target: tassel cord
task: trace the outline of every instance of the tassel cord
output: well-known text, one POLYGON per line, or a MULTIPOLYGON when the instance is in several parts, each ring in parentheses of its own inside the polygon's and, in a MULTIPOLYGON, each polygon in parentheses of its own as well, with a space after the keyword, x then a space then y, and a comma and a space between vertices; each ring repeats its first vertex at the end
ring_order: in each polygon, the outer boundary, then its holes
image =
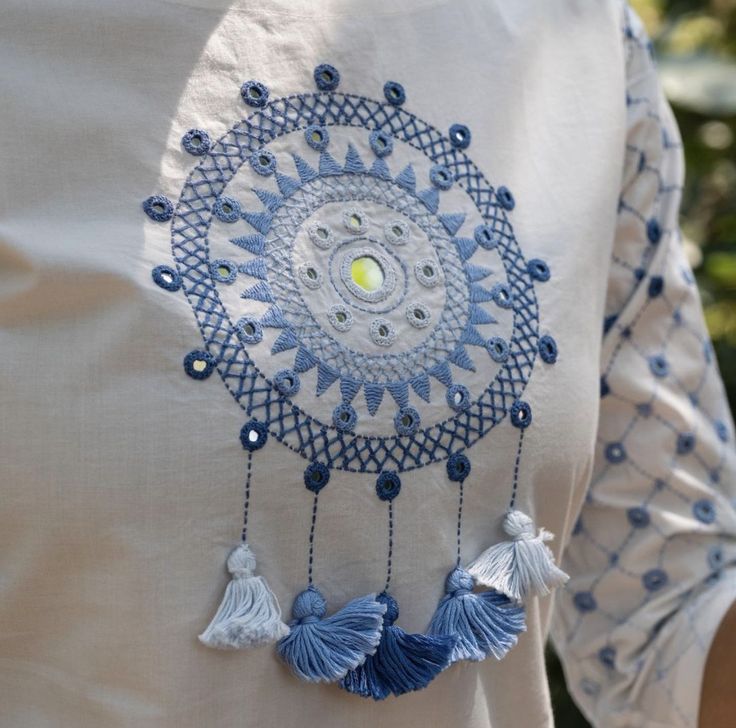
POLYGON ((314 548, 315 536, 318 507, 319 492, 314 494, 312 509, 310 530, 309 537, 308 566, 308 586, 313 587, 314 548))
POLYGON ((252 457, 253 453, 249 449, 247 459, 246 476, 244 490, 243 524, 241 535, 241 542, 246 544, 247 538, 247 533, 250 502, 251 481, 252 471, 252 457))
POLYGON ((525 428, 520 428, 519 433, 519 437, 513 475, 512 487, 512 491, 509 506, 509 510, 513 510, 515 506, 516 498, 518 490, 518 481, 522 451, 525 428))

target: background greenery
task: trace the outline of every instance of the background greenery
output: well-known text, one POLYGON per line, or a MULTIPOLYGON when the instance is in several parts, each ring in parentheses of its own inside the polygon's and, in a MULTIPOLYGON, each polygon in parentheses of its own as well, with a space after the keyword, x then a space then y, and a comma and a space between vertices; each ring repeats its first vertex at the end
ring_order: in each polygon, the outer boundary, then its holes
MULTIPOLYGON (((654 42, 663 84, 677 117, 683 139, 687 168, 681 222, 688 258, 696 273, 709 329, 718 357, 732 410, 736 400, 736 0, 629 0, 643 20, 654 42)), ((588 724, 578 711, 567 693, 559 662, 550 650, 548 665, 556 722, 560 728, 589 728, 588 724)))

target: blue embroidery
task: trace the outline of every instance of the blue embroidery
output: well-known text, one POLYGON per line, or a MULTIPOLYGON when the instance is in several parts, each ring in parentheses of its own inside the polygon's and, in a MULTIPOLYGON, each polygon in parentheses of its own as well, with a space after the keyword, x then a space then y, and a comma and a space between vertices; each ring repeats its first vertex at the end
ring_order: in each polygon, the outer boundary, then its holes
POLYGON ((649 591, 657 591, 666 585, 668 581, 668 577, 665 571, 659 568, 648 570, 642 577, 642 582, 645 588, 649 591))
POLYGON ((382 158, 390 155, 393 150, 393 138, 387 133, 377 128, 376 130, 372 131, 369 137, 369 141, 371 149, 378 158, 382 158))
POLYGON ((187 152, 195 156, 201 156, 207 154, 211 147, 211 140, 209 135, 206 131, 199 129, 190 129, 182 138, 182 145, 187 152))
POLYGON ((152 278, 156 284, 165 290, 173 292, 178 291, 182 284, 181 277, 174 268, 164 265, 159 265, 152 270, 152 278))
POLYGON ((540 259, 536 258, 528 260, 527 268, 530 275, 536 280, 541 282, 545 282, 549 280, 551 275, 550 269, 546 262, 540 259))
POLYGON ((330 478, 330 470, 323 463, 317 462, 311 462, 306 468, 304 474, 304 483, 306 488, 317 495, 328 483, 330 478))
POLYGON ((279 392, 286 397, 291 397, 298 393, 300 386, 300 380, 298 375, 292 369, 281 369, 274 376, 274 385, 279 392))
POLYGON ((528 428, 532 421, 532 412, 529 404, 520 400, 516 400, 511 407, 510 415, 511 423, 516 427, 522 429, 528 428))
POLYGON ((268 431, 265 424, 254 419, 250 419, 241 429, 240 434, 240 440, 244 449, 251 452, 261 449, 266 444, 268 437, 268 431))
POLYGON ((387 101, 392 105, 399 106, 405 102, 406 96, 404 88, 399 82, 389 81, 384 84, 384 94, 387 101))
MULTIPOLYGON (((249 159, 253 170, 262 176, 269 176, 273 174, 276 168, 277 161, 275 155, 269 150, 261 149, 253 152, 249 159)), ((270 227, 270 223, 265 229, 260 232, 266 232, 270 227)))
MULTIPOLYGON (((310 124, 304 132, 307 143, 310 147, 318 151, 322 151, 327 148, 330 138, 328 129, 318 124, 310 124)), ((308 179, 302 181, 310 181, 308 179)))
POLYGON ((314 79, 318 88, 323 91, 332 91, 336 89, 340 81, 340 75, 336 68, 329 64, 324 63, 317 66, 314 71, 314 79))
POLYGON ((166 222, 172 218, 174 211, 173 205, 169 199, 162 195, 155 195, 147 198, 142 204, 144 211, 151 219, 157 222, 166 222))
POLYGON ((262 108, 267 104, 269 96, 269 89, 263 84, 255 80, 251 80, 244 83, 241 87, 241 96, 247 105, 257 108, 262 108))
POLYGON ((576 593, 573 598, 573 603, 578 610, 582 612, 589 612, 594 611, 597 607, 597 603, 592 593, 588 591, 582 591, 576 593))
POLYGON ((496 191, 496 195, 500 205, 505 209, 510 211, 514 209, 515 205, 515 200, 512 194, 509 189, 504 186, 500 186, 496 191))
POLYGON ((401 481, 399 475, 393 471, 383 471, 378 477, 376 483, 376 493, 379 498, 384 501, 392 501, 399 495, 401 488, 401 481))
POLYGON ((467 126, 460 124, 452 124, 448 133, 449 139, 451 144, 458 149, 465 149, 469 147, 471 140, 471 134, 470 130, 467 126))
POLYGON ((214 370, 215 365, 215 361, 213 356, 207 352, 199 350, 195 350, 187 354, 184 358, 183 363, 185 371, 189 376, 195 379, 200 380, 208 378, 214 370))
POLYGON ((240 339, 245 345, 254 345, 259 343, 263 338, 263 330, 262 323, 254 317, 247 316, 240 318, 236 325, 237 332, 240 339))
POLYGON ((215 281, 227 284, 232 284, 236 279, 238 270, 234 263, 226 259, 215 259, 210 264, 210 269, 212 277, 215 281))
POLYGON ((694 501, 692 508, 694 516, 700 521, 705 524, 710 524, 715 521, 716 513, 714 504, 709 499, 701 499, 695 502, 694 501))
POLYGON ((558 349, 556 342, 552 336, 545 335, 540 338, 539 345, 539 352, 542 359, 545 363, 553 364, 557 361, 558 349))
POLYGON ((509 345, 502 337, 494 336, 488 340, 486 347, 489 354, 493 360, 499 363, 505 362, 508 358, 509 354, 509 345))
POLYGON ((650 515, 644 507, 633 507, 627 510, 627 517, 632 526, 636 528, 644 528, 648 526, 650 522, 650 515))
POLYGON ((626 451, 622 443, 618 442, 612 442, 607 445, 605 449, 605 456, 608 461, 614 464, 622 463, 626 458, 626 451))
POLYGON ((227 223, 233 223, 239 220, 241 212, 240 204, 234 199, 227 197, 221 197, 216 200, 213 206, 213 213, 218 220, 227 223))

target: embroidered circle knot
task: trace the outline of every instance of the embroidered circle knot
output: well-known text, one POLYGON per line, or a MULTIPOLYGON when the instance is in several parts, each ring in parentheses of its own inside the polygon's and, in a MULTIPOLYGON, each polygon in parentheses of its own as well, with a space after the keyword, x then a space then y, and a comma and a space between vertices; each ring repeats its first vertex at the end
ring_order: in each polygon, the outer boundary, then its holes
POLYGON ((292 609, 292 615, 295 621, 301 624, 305 623, 318 621, 324 617, 326 613, 326 601, 320 592, 315 588, 310 586, 296 597, 292 609))
POLYGON ((380 603, 386 605, 386 611, 383 617, 383 623, 384 627, 392 626, 398 618, 399 614, 399 608, 398 603, 391 595, 386 592, 383 592, 376 597, 376 600, 380 603))
POLYGON ((510 512, 504 517, 503 528, 508 535, 517 540, 521 539, 526 540, 533 539, 535 535, 535 530, 534 523, 531 517, 521 511, 515 510, 510 512))
POLYGON ((461 568, 455 568, 448 576, 446 580, 445 589, 446 593, 456 597, 461 596, 472 591, 474 583, 471 575, 465 570, 461 568))
POLYGON ((401 481, 397 473, 393 471, 384 471, 379 476, 376 483, 376 493, 380 500, 387 501, 393 501, 397 497, 400 492, 401 486, 401 481))
POLYGON ((230 574, 235 578, 248 578, 254 575, 256 564, 256 560, 252 552, 247 544, 241 544, 230 553, 227 562, 227 567, 230 574))

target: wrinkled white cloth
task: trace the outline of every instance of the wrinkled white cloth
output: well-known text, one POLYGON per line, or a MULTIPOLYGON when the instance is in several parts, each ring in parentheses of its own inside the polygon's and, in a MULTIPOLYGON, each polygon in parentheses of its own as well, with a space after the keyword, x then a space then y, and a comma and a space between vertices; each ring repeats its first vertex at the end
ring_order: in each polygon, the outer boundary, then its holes
MULTIPOLYGON (((543 647, 550 627, 573 693, 594 726, 696 726, 703 666, 713 634, 736 594, 736 529, 733 426, 678 231, 677 213, 682 182, 681 144, 639 21, 616 0, 598 3, 447 0, 301 0, 35 1, 7 1, 0 22, 2 169, 0 188, 0 725, 15 728, 159 726, 230 728, 367 728, 552 726, 543 647), (146 218, 140 202, 157 193, 177 203, 199 158, 182 149, 182 135, 196 127, 216 141, 257 108, 245 105, 238 91, 249 78, 265 83, 271 100, 315 92, 314 68, 322 62, 340 70, 339 92, 385 103, 384 82, 399 81, 407 93, 402 108, 446 136, 452 123, 467 125, 473 137, 465 152, 490 186, 512 189, 516 207, 506 212, 524 260, 544 259, 552 279, 534 282, 534 300, 515 301, 528 314, 537 305, 539 335, 552 335, 559 349, 556 364, 535 359, 522 395, 534 410, 519 466, 516 505, 557 536, 551 546, 571 580, 557 595, 529 602, 526 632, 505 659, 452 665, 424 691, 377 703, 293 678, 271 647, 227 653, 209 649, 196 640, 217 608, 227 581, 224 560, 241 535, 245 462, 238 434, 249 416, 217 371, 201 382, 185 375, 181 359, 202 344, 212 320, 195 318, 190 278, 187 296, 154 285, 151 268, 174 264, 171 225, 146 218)), ((409 631, 425 630, 454 561, 457 490, 439 461, 404 471, 395 510, 392 592, 401 604, 400 626, 409 631)), ((356 596, 382 590, 386 568, 386 507, 375 495, 375 472, 335 467, 319 502, 313 577, 333 610, 356 596)), ((253 454, 248 541, 288 620, 292 598, 305 586, 312 501, 291 432, 253 454)), ((500 525, 510 494, 519 431, 505 419, 466 449, 474 468, 466 484, 462 553, 466 563, 503 536, 500 525)), ((391 346, 371 341, 364 309, 377 310, 371 302, 353 308, 356 323, 344 340, 375 353, 407 352, 424 335, 403 318, 391 346)), ((409 162, 416 166, 418 192, 428 185, 427 135, 396 144, 388 165, 394 178, 409 162)), ((303 373, 295 404, 326 418, 340 401, 339 384, 317 396, 316 367, 303 373)), ((476 372, 452 365, 453 378, 477 396, 500 368, 481 347, 468 346, 476 372)), ((255 232, 243 221, 213 223, 208 240, 213 258, 247 259, 228 238, 255 232)), ((364 160, 373 159, 362 119, 349 128, 329 126, 331 150, 342 165, 349 140, 364 160)), ((355 397, 359 432, 392 433, 395 404, 389 392, 371 420, 362 392, 355 397)), ((241 271, 234 285, 211 283, 232 311, 265 310, 267 303, 239 297, 260 279, 241 271)), ((453 415, 435 378, 428 403, 414 387, 407 399, 425 421, 453 415)), ((434 316, 453 299, 397 263, 396 274, 411 294, 425 285, 427 307, 434 316)), ((294 350, 268 354, 278 330, 269 329, 252 351, 268 374, 294 362, 294 350)), ((298 134, 275 145, 277 157, 294 151, 316 167, 320 156, 298 134)), ((249 171, 228 193, 252 206, 250 185, 278 189, 249 171)), ((521 337, 507 310, 489 303, 505 338, 521 337)), ((311 299, 326 328, 327 283, 311 299)), ((365 211, 379 231, 391 216, 367 202, 365 211)), ((447 195, 469 219, 476 213, 455 189, 447 195)), ((504 280, 504 268, 490 264, 487 287, 504 280)), ((308 282, 284 265, 282 281, 308 282)), ((324 219, 340 227, 334 209, 324 219)))

